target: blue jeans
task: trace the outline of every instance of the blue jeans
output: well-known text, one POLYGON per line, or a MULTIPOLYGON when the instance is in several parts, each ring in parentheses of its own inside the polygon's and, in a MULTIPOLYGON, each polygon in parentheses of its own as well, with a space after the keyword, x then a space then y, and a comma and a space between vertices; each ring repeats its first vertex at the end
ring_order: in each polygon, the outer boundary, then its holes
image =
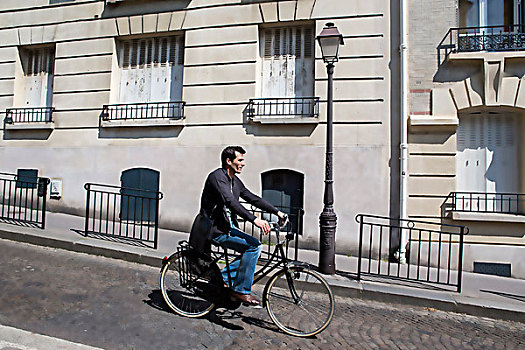
MULTIPOLYGON (((245 233, 232 225, 229 235, 225 234, 221 234, 213 238, 213 241, 225 248, 231 249, 242 254, 239 258, 235 259, 229 266, 230 273, 232 284, 231 289, 235 292, 241 294, 250 294, 253 282, 256 264, 262 249, 261 243, 255 238, 245 233)), ((223 280, 229 285, 227 266, 222 271, 223 280)))

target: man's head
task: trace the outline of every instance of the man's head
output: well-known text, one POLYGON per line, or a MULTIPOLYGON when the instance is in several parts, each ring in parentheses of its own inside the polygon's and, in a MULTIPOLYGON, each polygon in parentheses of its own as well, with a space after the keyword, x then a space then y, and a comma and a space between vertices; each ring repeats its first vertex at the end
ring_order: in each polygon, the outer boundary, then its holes
POLYGON ((228 146, 222 151, 221 155, 221 159, 222 167, 227 170, 231 171, 231 177, 234 174, 241 174, 242 169, 245 165, 244 158, 244 154, 247 152, 240 146, 228 146))

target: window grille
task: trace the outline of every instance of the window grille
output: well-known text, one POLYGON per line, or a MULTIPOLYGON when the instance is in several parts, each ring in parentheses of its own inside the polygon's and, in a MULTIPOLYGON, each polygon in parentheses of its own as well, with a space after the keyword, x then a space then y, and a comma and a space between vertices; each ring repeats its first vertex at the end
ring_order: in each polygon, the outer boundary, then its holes
POLYGON ((287 55, 298 57, 313 57, 314 43, 313 32, 313 28, 309 26, 296 26, 292 27, 286 27, 268 28, 263 31, 264 55, 265 58, 275 57, 287 55))
POLYGON ((184 41, 183 36, 176 36, 162 37, 138 39, 120 40, 119 45, 119 66, 124 69, 131 69, 139 67, 151 66, 170 65, 178 64, 181 65, 184 63, 184 41))
POLYGON ((55 52, 54 48, 39 48, 37 49, 26 49, 27 57, 27 64, 25 72, 25 75, 28 76, 38 75, 42 73, 49 74, 53 74, 54 68, 54 64, 55 52))

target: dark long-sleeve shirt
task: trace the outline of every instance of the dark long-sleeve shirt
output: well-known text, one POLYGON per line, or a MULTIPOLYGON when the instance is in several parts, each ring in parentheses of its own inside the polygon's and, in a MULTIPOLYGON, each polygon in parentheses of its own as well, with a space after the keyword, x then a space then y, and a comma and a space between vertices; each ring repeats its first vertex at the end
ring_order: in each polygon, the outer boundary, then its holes
POLYGON ((234 225, 238 225, 236 217, 237 215, 248 221, 252 222, 257 218, 239 202, 239 198, 241 198, 250 204, 262 210, 277 215, 278 209, 263 199, 248 190, 237 176, 230 178, 225 169, 219 168, 208 175, 202 192, 200 214, 212 221, 210 232, 207 234, 200 233, 205 237, 190 237, 190 243, 195 247, 202 247, 208 244, 211 239, 215 236, 222 233, 228 233, 231 226, 226 208, 232 213, 231 218, 234 225))

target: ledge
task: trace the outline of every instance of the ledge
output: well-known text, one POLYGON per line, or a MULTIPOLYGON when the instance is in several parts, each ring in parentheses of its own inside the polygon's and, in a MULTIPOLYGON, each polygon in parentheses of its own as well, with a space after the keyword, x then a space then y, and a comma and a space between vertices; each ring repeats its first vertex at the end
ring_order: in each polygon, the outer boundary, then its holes
POLYGON ((30 123, 16 123, 14 124, 4 123, 4 130, 9 130, 13 131, 22 130, 54 130, 55 126, 54 122, 32 122, 30 123))
POLYGON ((140 119, 118 120, 102 120, 100 126, 105 128, 120 127, 155 127, 178 126, 184 126, 184 118, 179 119, 140 119))
POLYGON ((413 115, 409 115, 409 124, 411 128, 415 131, 424 131, 428 129, 434 129, 438 128, 445 129, 455 129, 459 124, 459 119, 456 117, 447 117, 445 116, 441 117, 429 115, 425 116, 413 115))
POLYGON ((269 124, 319 124, 319 118, 315 117, 309 117, 291 116, 289 117, 249 117, 249 119, 252 123, 269 124))
POLYGON ((448 55, 447 60, 462 60, 483 59, 499 61, 500 60, 510 58, 525 58, 525 51, 516 51, 510 50, 508 51, 489 52, 485 51, 467 52, 451 53, 448 55))
POLYGON ((497 213, 468 212, 462 212, 452 211, 447 213, 447 218, 457 221, 469 221, 488 222, 511 223, 525 223, 525 215, 520 215, 497 213))

